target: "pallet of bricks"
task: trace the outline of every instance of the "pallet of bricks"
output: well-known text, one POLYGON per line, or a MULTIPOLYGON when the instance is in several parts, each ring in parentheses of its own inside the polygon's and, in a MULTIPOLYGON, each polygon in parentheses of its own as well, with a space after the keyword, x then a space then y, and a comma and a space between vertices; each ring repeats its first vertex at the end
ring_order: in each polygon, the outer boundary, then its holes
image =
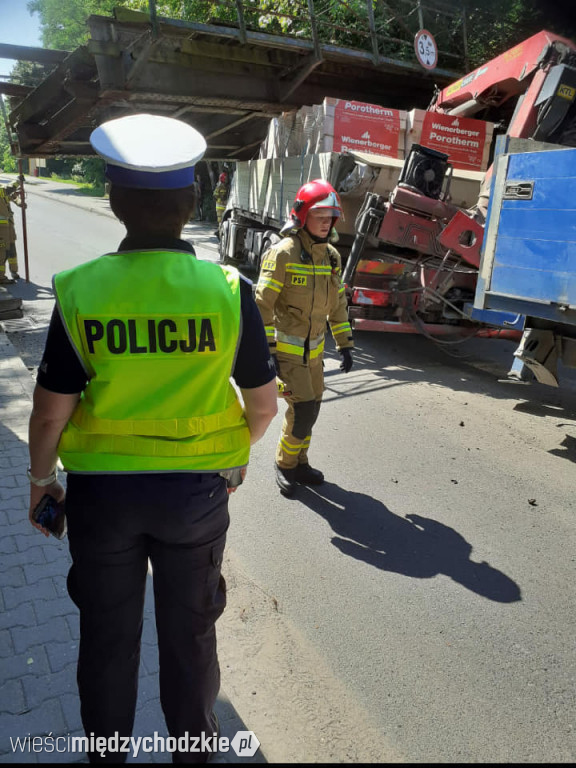
POLYGON ((260 158, 299 156, 327 152, 361 151, 375 155, 404 159, 405 135, 407 120, 406 111, 364 103, 326 97, 321 105, 305 106, 294 112, 286 113, 271 121, 267 137, 261 147, 260 158))
MULTIPOLYGON (((468 118, 459 118, 418 109, 409 112, 372 104, 327 97, 321 104, 304 107, 271 120, 267 136, 260 148, 261 161, 266 159, 266 165, 258 169, 258 175, 273 175, 275 183, 268 178, 246 180, 252 195, 262 193, 269 199, 271 195, 282 195, 281 206, 287 216, 291 201, 301 181, 321 176, 327 179, 327 160, 331 153, 353 153, 357 163, 353 174, 338 185, 344 213, 338 228, 340 234, 354 234, 356 217, 367 191, 388 197, 398 181, 404 161, 414 142, 447 153, 454 170, 450 188, 451 199, 458 207, 467 208, 476 203, 482 178, 489 162, 494 123, 468 118)), ((271 210, 262 200, 252 200, 252 210, 271 210)), ((254 174, 256 170, 253 166, 245 172, 254 174)))
POLYGON ((267 137, 261 145, 260 159, 284 158, 285 170, 289 164, 294 166, 294 173, 284 173, 284 205, 299 188, 301 181, 320 177, 329 178, 330 157, 349 152, 365 155, 365 163, 356 166, 353 177, 346 179, 339 189, 344 214, 337 229, 341 235, 354 235, 356 217, 366 193, 374 188, 374 183, 379 181, 382 188, 377 190, 380 194, 387 194, 393 189, 403 164, 407 115, 405 111, 365 103, 327 97, 320 105, 305 106, 294 112, 285 113, 271 121, 267 137))
POLYGON ((405 139, 406 155, 414 143, 448 154, 450 164, 456 169, 482 172, 488 168, 495 123, 471 118, 461 117, 426 111, 421 109, 414 109, 408 113, 405 139))

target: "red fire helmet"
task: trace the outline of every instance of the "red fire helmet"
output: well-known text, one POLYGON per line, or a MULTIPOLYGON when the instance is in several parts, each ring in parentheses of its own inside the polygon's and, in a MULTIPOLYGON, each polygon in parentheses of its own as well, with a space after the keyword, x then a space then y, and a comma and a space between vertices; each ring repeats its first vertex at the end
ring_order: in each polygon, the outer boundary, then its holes
POLYGON ((219 177, 219 182, 222 183, 227 183, 228 178, 226 173, 224 172, 222 172, 219 177))
POLYGON ((332 216, 335 218, 342 216, 342 210, 340 200, 338 195, 334 188, 327 182, 321 179, 316 179, 305 184, 299 189, 290 213, 290 218, 282 228, 281 232, 284 233, 294 229, 298 229, 305 226, 308 212, 313 209, 325 209, 332 212, 332 216))

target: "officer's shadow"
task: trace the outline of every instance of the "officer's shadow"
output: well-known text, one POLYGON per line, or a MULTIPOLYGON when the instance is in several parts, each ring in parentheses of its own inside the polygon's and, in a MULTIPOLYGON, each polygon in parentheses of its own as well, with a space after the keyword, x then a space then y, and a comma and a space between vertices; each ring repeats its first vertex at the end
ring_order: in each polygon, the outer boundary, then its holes
POLYGON ((442 574, 483 597, 501 603, 510 603, 521 600, 521 590, 512 579, 486 562, 475 562, 470 559, 472 547, 457 531, 433 519, 414 514, 403 517, 394 514, 381 502, 365 494, 346 491, 334 484, 326 483, 317 489, 303 488, 298 497, 304 504, 327 521, 335 533, 331 543, 343 553, 381 569, 415 578, 430 578, 442 574))

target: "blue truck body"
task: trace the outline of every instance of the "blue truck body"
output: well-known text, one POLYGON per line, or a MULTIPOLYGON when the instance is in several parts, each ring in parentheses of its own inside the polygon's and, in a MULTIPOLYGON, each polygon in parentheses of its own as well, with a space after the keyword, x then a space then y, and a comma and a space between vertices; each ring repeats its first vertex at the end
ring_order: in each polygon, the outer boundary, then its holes
POLYGON ((559 148, 552 150, 498 154, 487 217, 479 276, 474 304, 475 309, 506 311, 563 324, 576 324, 576 148, 559 148))

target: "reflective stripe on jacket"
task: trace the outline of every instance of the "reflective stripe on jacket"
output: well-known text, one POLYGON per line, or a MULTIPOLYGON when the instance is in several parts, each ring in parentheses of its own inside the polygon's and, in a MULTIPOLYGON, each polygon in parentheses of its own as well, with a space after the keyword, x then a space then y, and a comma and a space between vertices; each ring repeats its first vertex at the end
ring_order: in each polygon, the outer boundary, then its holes
POLYGON ((66 470, 74 472, 217 471, 246 465, 249 457, 249 432, 240 402, 230 380, 239 340, 241 316, 239 275, 235 269, 197 260, 192 254, 178 251, 137 251, 110 254, 54 276, 54 284, 59 310, 66 328, 90 380, 60 442, 59 453, 66 470))
POLYGON ((304 363, 322 355, 324 347, 324 338, 327 320, 338 349, 354 346, 348 315, 344 286, 341 280, 341 260, 337 251, 332 245, 314 242, 305 230, 300 230, 297 234, 289 236, 270 248, 264 255, 256 292, 256 301, 262 316, 271 352, 298 357, 304 363))

